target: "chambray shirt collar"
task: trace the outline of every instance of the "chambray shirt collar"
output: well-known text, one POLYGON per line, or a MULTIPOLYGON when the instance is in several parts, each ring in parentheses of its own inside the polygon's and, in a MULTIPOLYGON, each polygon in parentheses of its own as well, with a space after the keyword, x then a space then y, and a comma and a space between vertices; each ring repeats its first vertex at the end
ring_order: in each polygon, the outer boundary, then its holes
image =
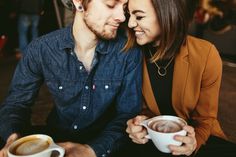
MULTIPOLYGON (((62 33, 61 38, 64 40, 59 40, 60 44, 59 42, 59 49, 73 49, 74 47, 74 40, 72 30, 72 25, 69 25, 69 26, 65 28, 64 32, 62 33)), ((95 49, 95 51, 101 54, 107 54, 109 52, 108 49, 108 44, 106 40, 99 39, 98 43, 95 49)))

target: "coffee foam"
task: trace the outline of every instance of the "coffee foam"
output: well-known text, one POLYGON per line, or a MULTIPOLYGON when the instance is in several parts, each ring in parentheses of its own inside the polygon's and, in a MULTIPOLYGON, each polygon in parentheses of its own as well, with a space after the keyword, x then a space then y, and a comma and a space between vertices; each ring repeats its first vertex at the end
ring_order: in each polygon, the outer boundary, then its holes
POLYGON ((167 120, 157 120, 150 122, 149 126, 152 130, 164 133, 170 133, 177 132, 181 130, 182 130, 183 124, 181 123, 175 122, 177 121, 167 120))
POLYGON ((49 142, 47 140, 38 138, 32 138, 34 139, 27 140, 23 142, 17 146, 14 152, 16 152, 13 154, 20 155, 31 155, 42 151, 48 148, 49 146, 49 142))

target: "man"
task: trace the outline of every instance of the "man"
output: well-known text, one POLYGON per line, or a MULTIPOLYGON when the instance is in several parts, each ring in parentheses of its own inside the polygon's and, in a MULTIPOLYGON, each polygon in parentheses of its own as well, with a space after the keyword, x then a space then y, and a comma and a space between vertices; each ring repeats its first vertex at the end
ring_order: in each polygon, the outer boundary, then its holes
POLYGON ((128 50, 128 52, 123 52, 125 41, 124 35, 120 34, 116 37, 118 29, 121 23, 125 21, 124 10, 127 0, 73 0, 73 5, 75 8, 75 17, 73 25, 64 29, 50 33, 35 40, 27 47, 24 57, 20 61, 16 69, 12 82, 10 91, 0 110, 0 135, 3 141, 7 141, 5 146, 0 152, 1 157, 5 157, 7 147, 22 134, 29 124, 30 107, 33 103, 41 84, 45 82, 54 99, 55 106, 48 118, 48 127, 51 135, 59 141, 71 141, 60 143, 60 145, 65 148, 66 156, 93 157, 104 157, 110 154, 119 148, 126 139, 125 129, 127 120, 136 115, 141 109, 141 51, 135 48, 128 50))

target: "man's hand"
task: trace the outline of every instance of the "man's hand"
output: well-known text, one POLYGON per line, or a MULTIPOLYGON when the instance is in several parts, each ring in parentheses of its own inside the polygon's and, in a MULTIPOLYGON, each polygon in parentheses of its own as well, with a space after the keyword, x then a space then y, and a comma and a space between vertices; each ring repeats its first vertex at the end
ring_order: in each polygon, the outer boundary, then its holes
POLYGON ((19 138, 19 135, 15 133, 14 133, 10 135, 7 141, 5 146, 0 150, 0 157, 7 157, 7 150, 10 145, 19 138))
POLYGON ((90 146, 83 144, 74 143, 70 142, 67 142, 63 143, 59 143, 57 144, 65 149, 65 157, 96 157, 96 155, 92 148, 90 146))

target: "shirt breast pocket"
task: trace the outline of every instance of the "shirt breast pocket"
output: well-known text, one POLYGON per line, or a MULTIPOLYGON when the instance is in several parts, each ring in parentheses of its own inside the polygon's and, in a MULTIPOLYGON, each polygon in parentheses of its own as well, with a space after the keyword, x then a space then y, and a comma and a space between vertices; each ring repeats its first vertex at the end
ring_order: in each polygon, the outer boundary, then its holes
POLYGON ((95 95, 94 99, 99 98, 103 98, 101 99, 105 102, 104 103, 112 101, 114 98, 118 93, 121 87, 121 80, 96 80, 98 79, 94 80, 94 83, 93 88, 95 88, 95 95))
POLYGON ((53 96, 56 104, 63 106, 65 106, 71 104, 76 101, 77 101, 82 90, 82 82, 80 81, 62 80, 64 81, 52 80, 50 80, 46 82, 49 89, 49 90, 53 96))

